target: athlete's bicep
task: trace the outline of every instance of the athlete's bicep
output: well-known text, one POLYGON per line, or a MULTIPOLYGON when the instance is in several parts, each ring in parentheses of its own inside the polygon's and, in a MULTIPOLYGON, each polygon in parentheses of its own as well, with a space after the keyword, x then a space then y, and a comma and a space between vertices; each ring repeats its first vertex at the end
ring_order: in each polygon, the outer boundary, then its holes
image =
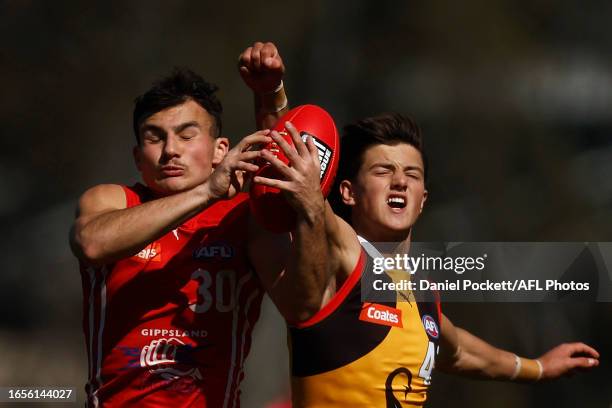
POLYGON ((70 243, 74 253, 80 258, 82 257, 82 231, 97 217, 108 212, 127 208, 127 202, 125 194, 121 186, 112 184, 103 184, 91 188, 84 193, 80 198, 77 207, 75 220, 70 232, 70 243))
POLYGON ((113 184, 103 184, 91 188, 84 193, 80 198, 77 207, 77 211, 76 215, 77 219, 82 218, 89 218, 98 214, 103 213, 108 211, 124 209, 127 207, 127 202, 124 190, 121 186, 113 184))
POLYGON ((325 215, 326 231, 328 241, 330 246, 329 253, 330 266, 337 278, 338 283, 342 283, 350 274, 354 269, 359 259, 361 252, 361 246, 354 230, 348 223, 334 213, 328 202, 326 201, 325 215))
POLYGON ((351 235, 355 235, 353 230, 343 219, 336 215, 328 201, 326 199, 325 204, 325 228, 328 241, 330 243, 332 251, 337 252, 344 252, 350 244, 350 239, 351 235))

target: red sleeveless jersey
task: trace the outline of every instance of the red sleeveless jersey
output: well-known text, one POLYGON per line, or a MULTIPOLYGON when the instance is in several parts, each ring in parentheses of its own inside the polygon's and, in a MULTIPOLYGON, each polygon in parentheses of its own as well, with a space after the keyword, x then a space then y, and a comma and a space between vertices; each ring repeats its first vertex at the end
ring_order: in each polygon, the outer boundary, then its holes
MULTIPOLYGON (((248 207, 247 194, 241 194, 230 200, 217 202, 174 230, 151 243, 134 256, 106 266, 93 268, 81 265, 84 300, 84 329, 89 357, 88 405, 95 407, 137 406, 142 407, 239 407, 239 385, 243 377, 243 364, 250 348, 252 329, 258 317, 263 292, 247 261, 246 242, 248 207)), ((132 187, 124 187, 128 207, 136 206, 147 200, 149 193, 144 186, 138 184, 132 187)))

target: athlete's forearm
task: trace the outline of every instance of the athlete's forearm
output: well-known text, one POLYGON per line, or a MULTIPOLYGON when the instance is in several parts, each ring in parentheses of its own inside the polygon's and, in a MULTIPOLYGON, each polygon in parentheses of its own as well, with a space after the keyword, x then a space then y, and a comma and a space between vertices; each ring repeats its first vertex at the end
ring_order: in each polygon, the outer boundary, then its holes
POLYGON ((446 367, 446 371, 458 374, 484 379, 508 380, 512 379, 516 365, 515 355, 507 351, 495 347, 465 330, 457 327, 456 329, 457 333, 458 346, 453 364, 446 367))
POLYGON ((436 361, 436 368, 442 371, 479 378, 525 382, 555 379, 561 376, 573 373, 578 370, 591 369, 599 365, 599 353, 591 347, 583 343, 564 343, 555 347, 536 359, 531 359, 520 357, 513 353, 496 348, 465 330, 454 326, 446 316, 442 313, 440 347, 440 352, 436 361))
POLYGON ((251 217, 249 224, 249 257, 264 287, 282 316, 289 322, 298 322, 306 320, 320 309, 331 277, 329 266, 328 245, 325 235, 325 228, 323 216, 323 207, 320 203, 311 207, 310 216, 306 217, 298 215, 295 229, 290 233, 278 234, 265 230, 251 217))
POLYGON ((288 261, 284 285, 289 288, 292 293, 292 297, 288 306, 290 315, 289 321, 303 321, 308 319, 320 309, 326 289, 330 281, 332 268, 330 264, 329 247, 328 241, 326 236, 324 208, 323 201, 319 206, 311 212, 308 217, 298 217, 290 254, 288 261))
POLYGON ((543 375, 538 361, 521 358, 510 352, 495 347, 465 330, 456 326, 442 313, 440 353, 436 361, 436 368, 442 371, 450 373, 484 379, 527 381, 536 381, 543 375))
POLYGON ((90 264, 96 265, 109 263, 132 255, 156 239, 167 233, 198 213, 213 202, 206 183, 190 190, 177 194, 153 200, 133 207, 88 214, 81 214, 76 220, 71 236, 72 247, 77 257, 90 264))
POLYGON ((325 207, 324 211, 325 223, 325 232, 330 243, 333 247, 339 251, 344 250, 347 245, 346 241, 348 241, 345 236, 347 233, 342 234, 342 229, 343 225, 341 225, 342 221, 334 212, 328 200, 325 200, 325 207))

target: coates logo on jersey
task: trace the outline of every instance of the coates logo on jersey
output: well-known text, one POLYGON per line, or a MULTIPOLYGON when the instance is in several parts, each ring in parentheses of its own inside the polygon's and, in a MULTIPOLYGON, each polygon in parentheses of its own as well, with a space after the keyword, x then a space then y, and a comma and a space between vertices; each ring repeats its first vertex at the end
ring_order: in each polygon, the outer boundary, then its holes
POLYGON ((399 327, 402 328, 402 317, 401 310, 379 304, 369 303, 365 303, 362 308, 359 319, 368 322, 382 325, 399 327))
POLYGON ((194 250, 193 257, 198 260, 205 259, 207 260, 214 259, 220 260, 233 258, 235 252, 233 247, 223 242, 214 242, 198 248, 194 250))
POLYGON ((156 242, 150 244, 143 249, 131 258, 140 262, 161 262, 162 258, 161 257, 161 245, 156 242))
POLYGON ((432 317, 428 315, 424 315, 422 318, 422 322, 425 330, 427 334, 431 337, 436 339, 439 337, 439 333, 438 326, 435 321, 432 317))
POLYGON ((149 345, 143 347, 140 354, 140 366, 144 368, 148 368, 150 373, 159 375, 166 380, 175 380, 182 377, 190 377, 194 379, 201 380, 202 376, 198 368, 194 367, 195 361, 192 355, 194 350, 192 346, 187 345, 179 339, 174 338, 162 338, 150 341, 149 345))

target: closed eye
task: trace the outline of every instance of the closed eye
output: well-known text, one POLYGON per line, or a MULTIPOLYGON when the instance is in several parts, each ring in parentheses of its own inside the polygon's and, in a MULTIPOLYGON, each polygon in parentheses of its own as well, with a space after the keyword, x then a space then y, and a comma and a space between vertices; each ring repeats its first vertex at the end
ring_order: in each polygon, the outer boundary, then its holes
POLYGON ((196 132, 185 132, 180 134, 181 139, 185 140, 189 140, 194 138, 197 135, 196 132))
POLYGON ((156 143, 160 142, 162 139, 160 135, 150 132, 148 132, 143 135, 143 140, 147 143, 155 144, 156 143))
POLYGON ((389 175, 393 173, 393 168, 382 165, 377 165, 372 168, 372 170, 374 175, 379 176, 384 176, 389 175))

